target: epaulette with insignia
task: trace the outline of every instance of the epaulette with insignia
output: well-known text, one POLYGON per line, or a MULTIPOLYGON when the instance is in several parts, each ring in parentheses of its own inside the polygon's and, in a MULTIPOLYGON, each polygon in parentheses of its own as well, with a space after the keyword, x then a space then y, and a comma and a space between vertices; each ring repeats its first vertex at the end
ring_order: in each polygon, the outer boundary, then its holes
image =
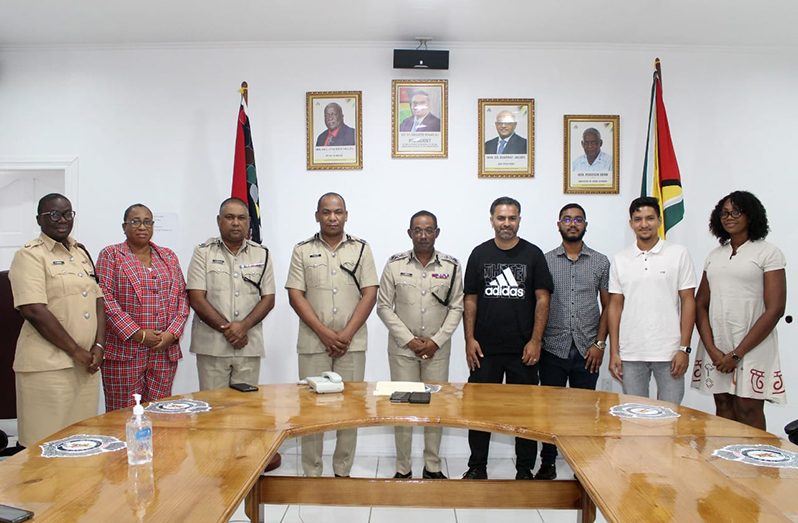
POLYGON ((199 244, 198 247, 203 248, 209 247, 219 242, 220 238, 216 237, 211 237, 213 238, 210 238, 204 242, 199 244))
POLYGON ((38 238, 26 243, 23 247, 26 248, 30 248, 38 246, 43 244, 44 242, 39 238, 38 238))
POLYGON ((409 258, 410 254, 410 251, 406 251, 404 252, 395 254, 389 258, 389 262, 393 262, 409 258))
POLYGON ((318 239, 318 234, 316 234, 308 239, 307 239, 296 244, 297 247, 311 242, 317 239, 318 239))
POLYGON ((452 256, 445 254, 439 254, 439 259, 445 261, 452 263, 456 265, 460 265, 457 259, 452 256))
POLYGON ((346 236, 348 241, 353 241, 358 242, 365 245, 368 243, 366 241, 357 237, 347 234, 346 236))

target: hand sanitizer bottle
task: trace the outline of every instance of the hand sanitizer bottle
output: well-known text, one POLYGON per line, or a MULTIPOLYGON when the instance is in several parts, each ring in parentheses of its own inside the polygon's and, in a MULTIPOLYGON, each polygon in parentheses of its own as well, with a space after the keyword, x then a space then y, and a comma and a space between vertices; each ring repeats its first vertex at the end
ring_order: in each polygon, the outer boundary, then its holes
POLYGON ((136 404, 133 409, 133 415, 128 421, 126 425, 127 449, 128 463, 131 465, 137 465, 151 462, 153 454, 152 437, 152 423, 150 419, 144 415, 144 408, 140 405, 141 394, 133 394, 136 404))

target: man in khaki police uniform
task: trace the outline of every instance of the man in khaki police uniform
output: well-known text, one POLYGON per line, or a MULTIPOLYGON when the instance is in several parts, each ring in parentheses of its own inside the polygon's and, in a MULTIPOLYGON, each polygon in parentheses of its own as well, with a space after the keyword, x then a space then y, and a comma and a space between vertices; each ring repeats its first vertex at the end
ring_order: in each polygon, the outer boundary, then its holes
POLYGON ((233 383, 258 384, 261 359, 265 355, 261 322, 274 306, 275 287, 270 253, 266 248, 247 239, 250 218, 246 204, 238 198, 229 198, 221 204, 217 221, 220 237, 210 239, 195 248, 188 270, 187 286, 190 303, 195 312, 192 328, 190 352, 196 353, 200 390, 221 388, 233 383))
MULTIPOLYGON (((408 232, 414 249, 392 256, 388 261, 382 275, 378 296, 377 313, 388 328, 390 333, 388 347, 391 379, 397 381, 418 381, 440 383, 448 381, 451 337, 461 320, 463 312, 463 293, 462 272, 457 259, 435 250, 435 241, 440 232, 435 215, 423 210, 412 215, 408 232)), ((423 479, 447 479, 442 472, 439 454, 442 432, 441 427, 425 427, 424 432, 425 438, 423 479)), ((412 427, 396 426, 394 431, 397 456, 395 479, 407 479, 412 477, 411 462, 412 427)))
MULTIPOLYGON (((299 379, 320 375, 324 371, 334 371, 341 375, 344 381, 360 381, 364 379, 367 332, 365 323, 376 302, 378 281, 372 251, 365 241, 345 234, 344 228, 348 215, 343 197, 335 193, 327 193, 319 199, 315 216, 321 231, 294 248, 286 286, 290 303, 300 318, 298 339, 299 379)), ((356 429, 338 430, 333 462, 333 470, 336 476, 349 476, 353 460, 357 436, 356 429)), ((319 476, 322 472, 323 433, 302 437, 302 465, 306 476, 319 476)))
POLYGON ((41 228, 41 235, 16 252, 9 273, 15 305, 25 320, 18 339, 13 369, 16 375, 16 399, 20 445, 27 447, 73 423, 97 415, 99 392, 99 369, 103 360, 103 342, 105 331, 104 299, 96 280, 92 261, 85 249, 70 236, 75 215, 69 200, 62 195, 53 193, 45 196, 38 202, 37 221, 41 228))

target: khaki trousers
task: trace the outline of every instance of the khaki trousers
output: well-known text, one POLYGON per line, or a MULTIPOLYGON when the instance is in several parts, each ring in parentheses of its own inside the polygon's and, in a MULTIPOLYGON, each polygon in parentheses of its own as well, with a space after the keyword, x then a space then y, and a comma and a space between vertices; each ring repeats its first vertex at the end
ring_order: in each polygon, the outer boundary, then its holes
POLYGON ((200 390, 210 390, 227 387, 232 383, 245 383, 256 386, 259 382, 260 365, 261 358, 257 356, 242 356, 220 357, 208 355, 196 354, 200 390))
MULTIPOLYGON (((420 381, 426 383, 444 383, 448 382, 449 366, 449 354, 442 355, 438 353, 431 359, 425 360, 415 357, 389 353, 389 362, 391 378, 394 381, 420 381)), ((411 471, 412 426, 395 426, 396 471, 402 474, 406 474, 411 471)), ((441 461, 439 455, 442 433, 442 427, 424 427, 424 439, 425 445, 423 454, 425 469, 430 472, 439 472, 441 468, 441 461)))
POLYGON ((84 366, 57 370, 30 372, 17 372, 15 376, 19 442, 23 446, 28 447, 72 424, 98 414, 100 373, 89 374, 84 366))
MULTIPOLYGON (((318 376, 325 371, 333 371, 341 375, 344 381, 363 381, 365 370, 365 351, 349 351, 339 358, 330 358, 326 353, 310 354, 299 354, 299 378, 304 379, 310 376, 318 376)), ((333 458, 333 472, 340 476, 349 476, 353 462, 357 439, 357 429, 345 429, 336 432, 336 443, 333 458)), ((303 472, 307 476, 320 476, 323 471, 322 457, 324 432, 302 437, 301 441, 302 461, 303 472)))

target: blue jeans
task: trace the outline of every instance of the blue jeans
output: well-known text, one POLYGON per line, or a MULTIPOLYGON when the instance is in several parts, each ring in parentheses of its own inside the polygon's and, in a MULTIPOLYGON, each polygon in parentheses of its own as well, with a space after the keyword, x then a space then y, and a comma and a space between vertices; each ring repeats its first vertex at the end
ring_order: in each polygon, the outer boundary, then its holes
MULTIPOLYGON (((539 366, 540 385, 565 387, 567 383, 572 388, 588 389, 595 390, 599 373, 590 373, 585 367, 585 359, 579 352, 576 345, 572 343, 569 353, 568 358, 564 359, 542 350, 539 366)), ((541 453, 541 465, 554 464, 557 454, 557 449, 555 445, 543 442, 541 453)))
POLYGON ((624 394, 649 397, 649 386, 652 373, 657 386, 657 399, 674 403, 680 404, 684 395, 684 375, 677 378, 671 377, 671 361, 656 362, 640 361, 623 361, 623 377, 622 386, 624 394))

